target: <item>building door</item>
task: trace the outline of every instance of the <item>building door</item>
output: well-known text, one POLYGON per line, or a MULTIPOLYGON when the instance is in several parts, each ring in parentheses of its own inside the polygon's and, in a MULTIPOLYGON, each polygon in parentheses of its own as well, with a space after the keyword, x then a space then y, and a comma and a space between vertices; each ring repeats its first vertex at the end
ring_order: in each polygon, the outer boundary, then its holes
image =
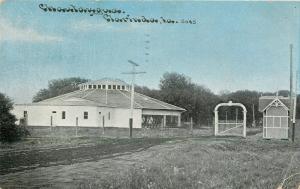
POLYGON ((52 111, 51 120, 51 126, 57 126, 57 115, 56 111, 52 111))

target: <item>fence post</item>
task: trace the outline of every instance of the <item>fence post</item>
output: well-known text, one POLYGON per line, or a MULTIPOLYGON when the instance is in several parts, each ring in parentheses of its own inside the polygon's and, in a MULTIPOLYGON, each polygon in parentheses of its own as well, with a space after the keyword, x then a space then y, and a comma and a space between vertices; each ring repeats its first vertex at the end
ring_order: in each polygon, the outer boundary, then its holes
POLYGON ((50 115, 50 131, 52 132, 53 119, 52 115, 51 117, 50 115))
POLYGON ((129 133, 131 139, 132 137, 132 130, 133 124, 133 120, 131 117, 129 120, 129 133))
POLYGON ((105 132, 105 116, 102 116, 102 121, 103 129, 102 133, 104 136, 105 132))
POLYGON ((78 117, 76 117, 76 123, 75 132, 77 138, 78 135, 78 117))

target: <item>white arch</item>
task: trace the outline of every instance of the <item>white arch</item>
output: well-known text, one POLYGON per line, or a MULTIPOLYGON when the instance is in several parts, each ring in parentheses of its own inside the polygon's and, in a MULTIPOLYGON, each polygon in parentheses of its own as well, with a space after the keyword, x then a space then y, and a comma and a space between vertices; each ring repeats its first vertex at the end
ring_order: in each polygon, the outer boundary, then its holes
POLYGON ((243 137, 246 137, 246 114, 247 112, 246 108, 243 104, 239 103, 234 103, 231 101, 227 102, 229 103, 221 103, 216 106, 214 110, 215 116, 215 136, 219 135, 218 134, 219 119, 218 118, 218 111, 219 107, 224 106, 237 106, 242 108, 243 110, 243 137))

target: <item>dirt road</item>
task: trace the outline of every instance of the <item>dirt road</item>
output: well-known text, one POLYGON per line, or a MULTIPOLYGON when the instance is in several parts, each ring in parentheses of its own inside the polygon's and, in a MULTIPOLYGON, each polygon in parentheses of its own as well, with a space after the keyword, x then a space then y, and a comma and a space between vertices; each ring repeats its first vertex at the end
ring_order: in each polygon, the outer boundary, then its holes
POLYGON ((114 157, 144 150, 152 146, 160 144, 168 140, 166 139, 155 139, 151 138, 147 139, 128 139, 116 140, 108 143, 102 144, 95 144, 83 145, 75 147, 45 148, 41 149, 27 150, 12 151, 6 152, 1 152, 0 157, 0 175, 33 169, 40 167, 47 167, 59 165, 69 165, 75 163, 96 161, 101 159, 114 157))

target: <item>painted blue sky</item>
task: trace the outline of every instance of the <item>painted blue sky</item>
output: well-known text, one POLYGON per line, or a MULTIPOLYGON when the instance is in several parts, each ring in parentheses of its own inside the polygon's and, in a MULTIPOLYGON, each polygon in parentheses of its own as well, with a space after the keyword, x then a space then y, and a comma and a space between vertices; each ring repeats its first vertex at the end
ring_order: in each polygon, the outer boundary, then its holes
POLYGON ((34 94, 41 88, 46 88, 49 80, 70 77, 81 77, 96 80, 104 77, 119 78, 130 83, 130 76, 120 73, 131 70, 127 60, 131 59, 140 64, 139 69, 148 73, 138 76, 136 84, 158 89, 159 80, 165 72, 178 72, 191 77, 192 81, 205 86, 216 93, 222 90, 233 91, 243 89, 266 91, 272 91, 289 88, 289 44, 294 43, 294 62, 299 65, 300 2, 202 2, 198 1, 186 2, 162 2, 158 1, 136 2, 80 1, 8 1, 0 0, 0 91, 8 95, 17 103, 30 102, 34 94), (111 23, 107 22, 99 15, 90 16, 86 14, 56 13, 43 12, 38 6, 41 2, 56 7, 69 7, 71 3, 77 7, 98 8, 114 8, 121 9, 131 16, 161 17, 176 19, 195 19, 198 24, 153 24, 111 23))

